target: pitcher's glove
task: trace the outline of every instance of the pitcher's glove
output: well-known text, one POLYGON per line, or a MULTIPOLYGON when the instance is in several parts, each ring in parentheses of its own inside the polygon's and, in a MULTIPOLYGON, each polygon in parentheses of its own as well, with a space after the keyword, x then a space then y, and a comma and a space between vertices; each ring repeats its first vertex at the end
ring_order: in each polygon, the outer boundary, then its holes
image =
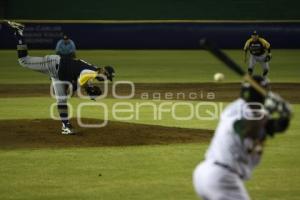
POLYGON ((104 67, 105 73, 103 74, 105 74, 108 80, 113 81, 113 79, 115 76, 115 71, 113 67, 111 66, 106 66, 104 67))
POLYGON ((88 85, 90 86, 86 86, 85 91, 86 89, 86 92, 90 97, 92 100, 96 100, 94 99, 96 98, 102 94, 102 89, 101 91, 100 87, 96 86, 92 86, 88 85))

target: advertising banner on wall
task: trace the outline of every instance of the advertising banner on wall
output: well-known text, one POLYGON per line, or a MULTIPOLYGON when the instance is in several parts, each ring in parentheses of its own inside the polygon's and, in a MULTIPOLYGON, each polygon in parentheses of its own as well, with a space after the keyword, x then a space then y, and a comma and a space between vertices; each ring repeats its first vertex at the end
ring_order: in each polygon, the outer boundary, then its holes
MULTIPOLYGON (((250 37, 251 33, 255 30, 263 37, 270 41, 273 48, 300 48, 300 23, 296 22, 285 23, 277 22, 272 23, 268 22, 250 22, 245 23, 241 22, 221 22, 175 21, 170 22, 164 21, 124 22, 124 21, 108 23, 109 22, 82 23, 65 23, 58 21, 56 22, 25 22, 26 27, 24 32, 25 40, 31 49, 54 49, 57 41, 62 38, 63 34, 67 34, 75 43, 78 48, 85 49, 198 49, 199 45, 198 41, 204 37, 209 38, 223 48, 236 48, 241 49, 246 39, 250 37)), ((7 49, 15 48, 15 42, 12 35, 4 24, 0 24, 0 49, 7 49)))

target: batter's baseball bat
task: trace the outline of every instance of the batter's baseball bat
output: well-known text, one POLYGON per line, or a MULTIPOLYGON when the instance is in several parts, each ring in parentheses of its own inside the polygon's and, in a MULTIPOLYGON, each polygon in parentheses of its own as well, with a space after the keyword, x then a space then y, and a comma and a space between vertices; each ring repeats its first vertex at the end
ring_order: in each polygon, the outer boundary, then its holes
POLYGON ((219 48, 214 44, 205 38, 204 38, 200 40, 200 46, 205 49, 209 51, 220 60, 228 67, 233 71, 239 75, 246 81, 254 88, 260 93, 265 96, 266 96, 268 92, 255 81, 254 81, 250 75, 243 70, 241 66, 236 63, 227 55, 219 48))

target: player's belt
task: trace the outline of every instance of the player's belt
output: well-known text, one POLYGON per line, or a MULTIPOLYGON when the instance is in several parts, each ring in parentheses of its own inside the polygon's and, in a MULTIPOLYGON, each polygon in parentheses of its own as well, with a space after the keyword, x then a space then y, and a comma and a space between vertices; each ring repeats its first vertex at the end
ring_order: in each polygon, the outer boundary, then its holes
POLYGON ((253 55, 256 56, 260 56, 265 54, 265 51, 261 52, 254 53, 256 52, 249 52, 253 55))
POLYGON ((238 171, 234 169, 230 166, 226 164, 218 162, 219 161, 215 161, 214 164, 223 168, 224 168, 229 171, 236 174, 242 179, 243 179, 243 175, 241 175, 238 171))

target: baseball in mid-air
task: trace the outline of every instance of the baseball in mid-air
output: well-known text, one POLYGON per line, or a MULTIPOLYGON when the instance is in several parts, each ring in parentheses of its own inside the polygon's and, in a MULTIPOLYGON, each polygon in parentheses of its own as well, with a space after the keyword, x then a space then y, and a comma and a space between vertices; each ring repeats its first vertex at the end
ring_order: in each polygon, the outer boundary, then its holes
POLYGON ((215 73, 214 76, 214 80, 215 82, 219 82, 223 81, 225 77, 223 73, 215 73))

